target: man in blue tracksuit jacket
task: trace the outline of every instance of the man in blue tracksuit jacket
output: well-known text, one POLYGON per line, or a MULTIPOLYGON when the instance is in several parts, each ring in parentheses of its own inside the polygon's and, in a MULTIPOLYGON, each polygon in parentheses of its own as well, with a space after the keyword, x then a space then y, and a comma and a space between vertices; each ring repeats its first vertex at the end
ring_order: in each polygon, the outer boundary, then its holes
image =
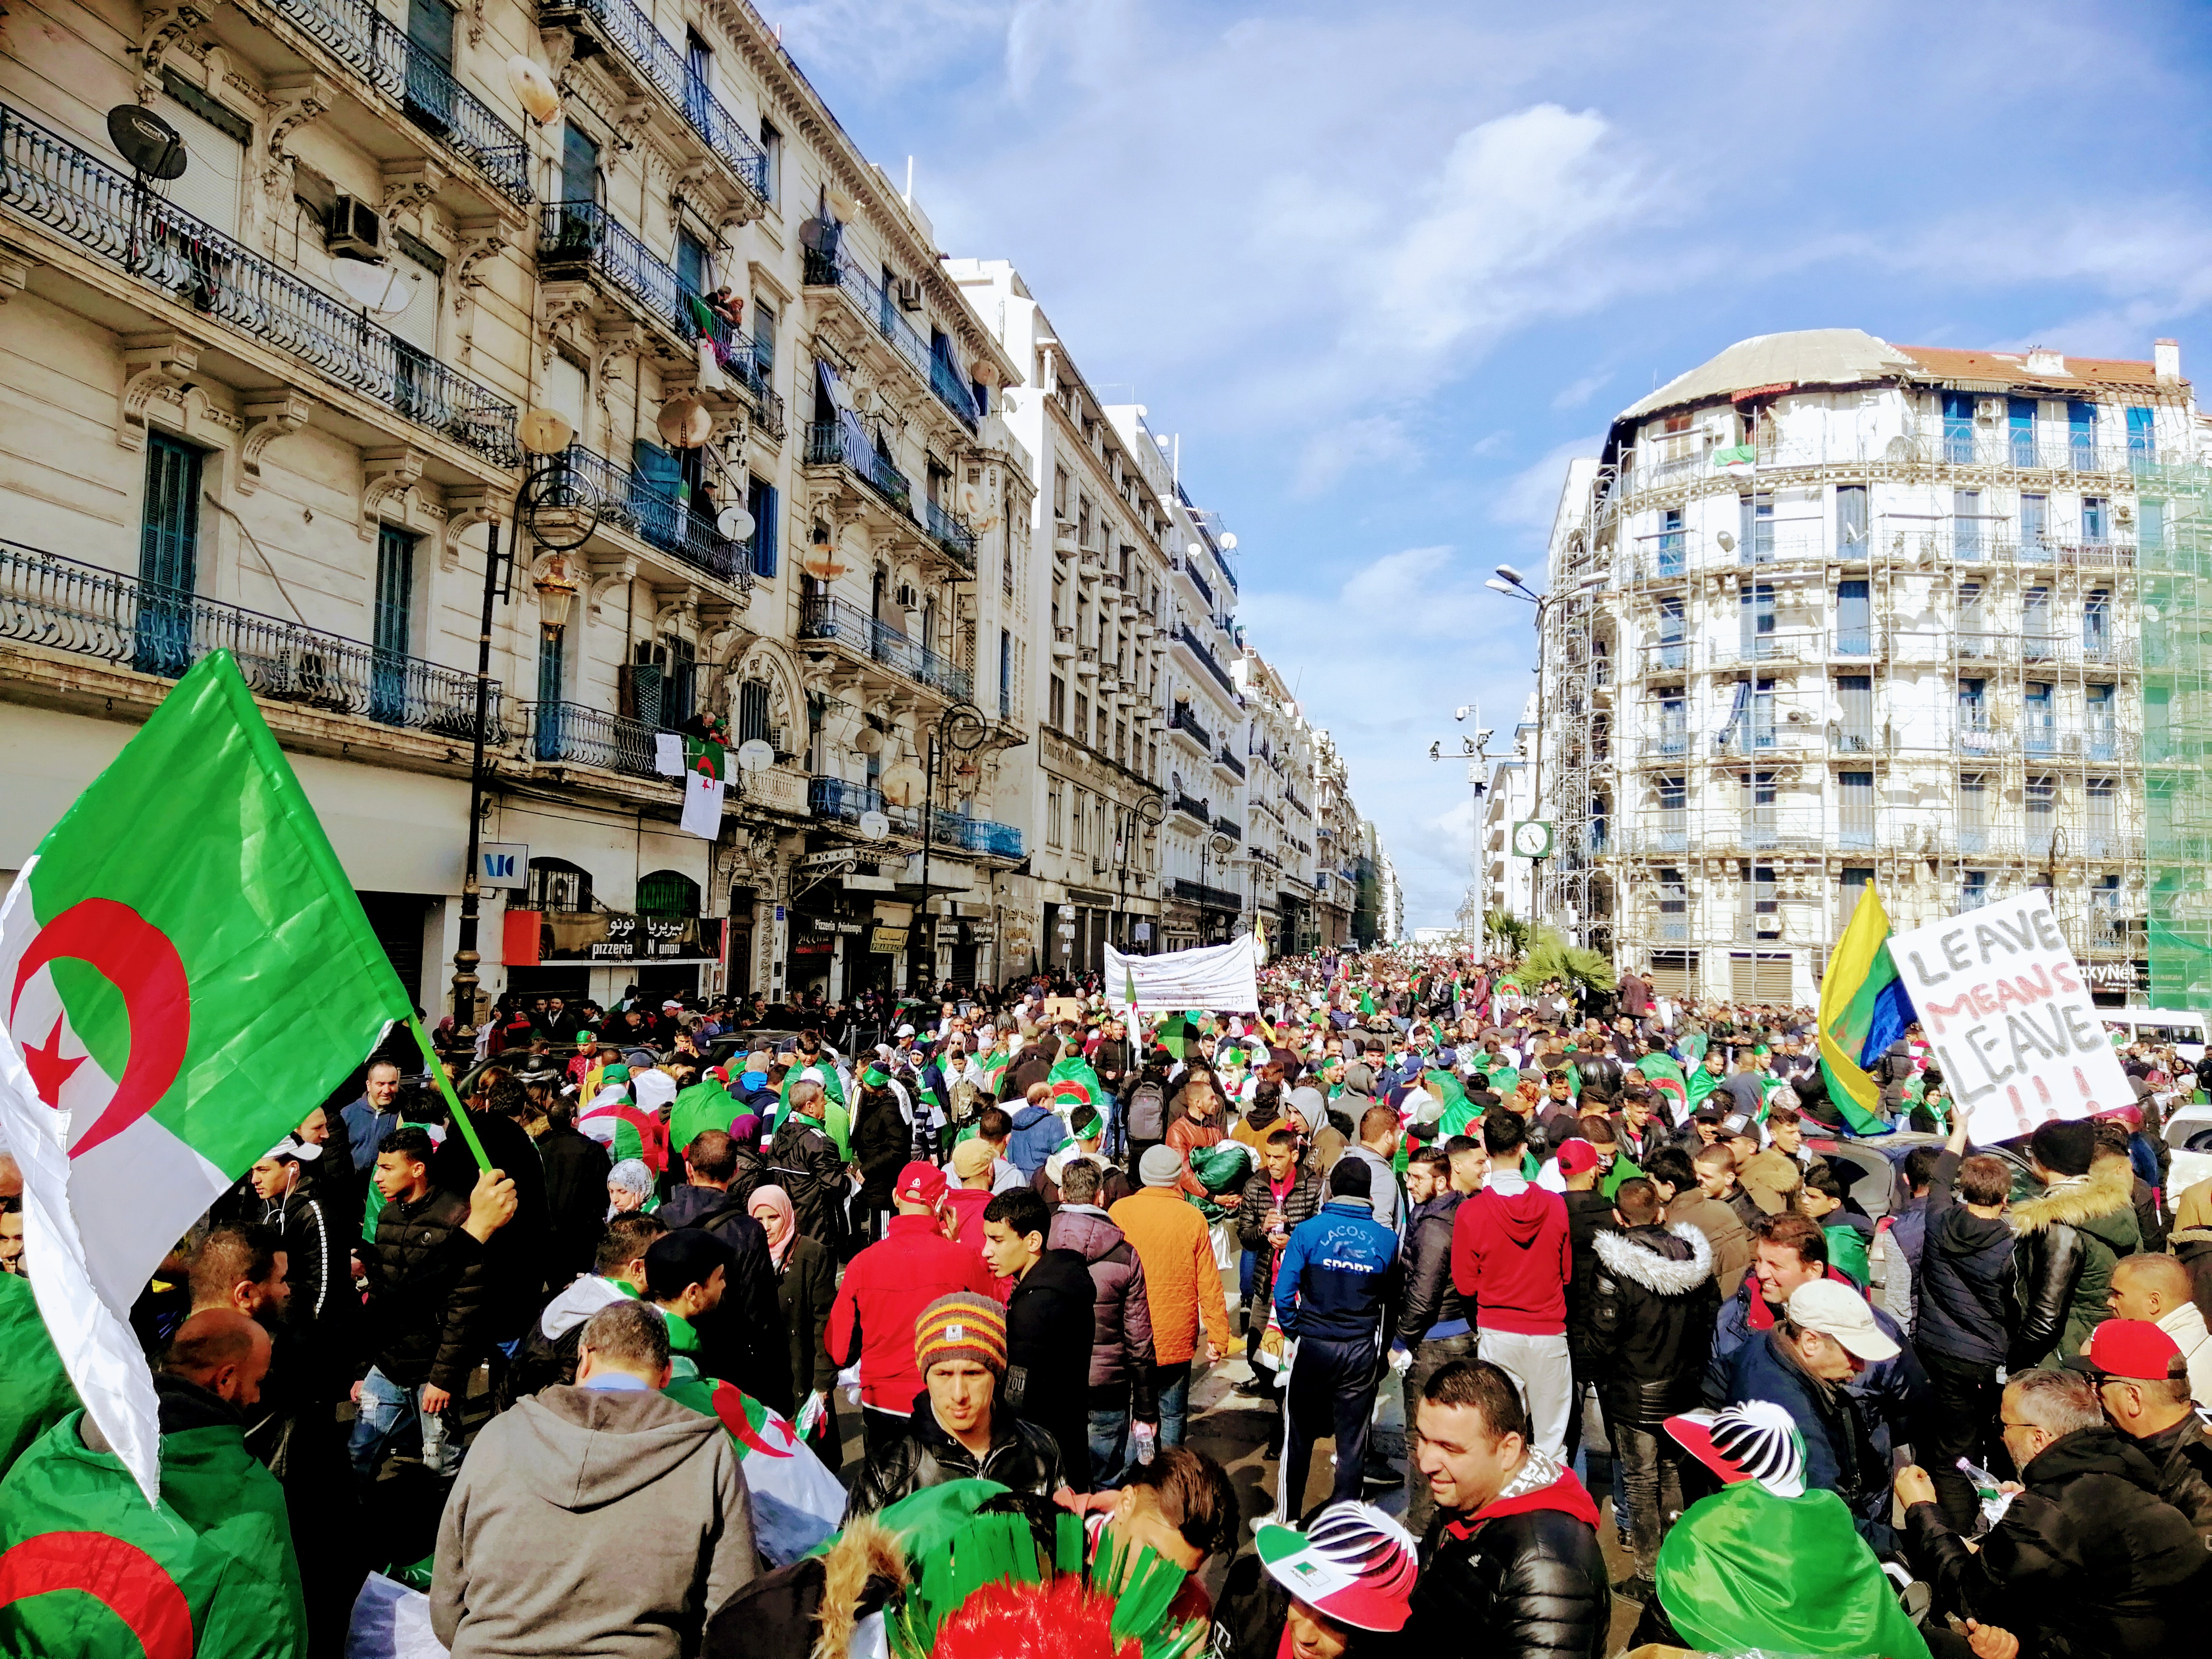
POLYGON ((1372 1216, 1370 1167, 1359 1158, 1345 1158, 1330 1170, 1328 1199, 1317 1215, 1292 1230, 1278 1267, 1274 1293, 1276 1315, 1297 1346, 1285 1390, 1286 1436, 1279 1476, 1276 1519, 1292 1522, 1303 1514, 1305 1487, 1315 1441, 1334 1427, 1336 1466, 1330 1502, 1357 1501, 1362 1494, 1368 1433, 1379 1379, 1381 1339, 1385 1311, 1397 1297, 1398 1238, 1372 1216))

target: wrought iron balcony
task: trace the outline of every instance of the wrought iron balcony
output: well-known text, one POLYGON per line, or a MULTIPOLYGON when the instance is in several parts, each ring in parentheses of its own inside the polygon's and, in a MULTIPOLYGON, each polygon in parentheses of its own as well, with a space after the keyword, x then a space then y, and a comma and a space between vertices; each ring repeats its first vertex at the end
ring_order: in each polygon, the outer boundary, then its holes
POLYGON ((1180 572, 1188 577, 1206 601, 1209 610, 1213 606, 1215 597, 1213 590, 1200 573, 1195 560, 1185 556, 1172 558, 1170 562, 1180 572))
POLYGON ((1233 679, 1215 658, 1211 651, 1201 641, 1188 623, 1185 622, 1178 629, 1179 638, 1200 660, 1226 692, 1235 695, 1236 688, 1233 679))
POLYGON ((856 825, 862 816, 870 812, 884 813, 904 831, 911 832, 914 817, 909 811, 888 807, 879 790, 832 775, 817 775, 809 780, 808 810, 814 817, 831 819, 847 825, 856 825))
POLYGON ((1243 827, 1225 817, 1216 817, 1213 821, 1212 826, 1215 830, 1237 841, 1242 841, 1244 834, 1243 827))
MULTIPOLYGON (((477 679, 470 673, 9 542, 0 542, 0 638, 106 661, 171 680, 179 678, 197 661, 219 649, 232 652, 248 685, 264 699, 465 741, 473 736, 477 679)), ((494 684, 488 702, 488 736, 503 742, 500 687, 494 684)))
POLYGON ((694 508, 647 483, 629 469, 574 444, 551 468, 541 499, 545 506, 598 513, 603 523, 629 532, 702 571, 750 592, 756 580, 750 545, 722 537, 715 529, 711 513, 694 508))
POLYGON ((1241 778, 1248 776, 1247 769, 1243 761, 1237 757, 1227 746, 1224 745, 1219 750, 1216 757, 1216 763, 1241 778))
POLYGON ((895 509, 911 519, 913 497, 911 482, 885 457, 845 422, 835 421, 809 423, 806 464, 841 465, 856 476, 895 509))
POLYGON ((0 203, 177 300, 303 362, 324 378, 504 467, 516 465, 515 408, 482 386, 365 320, 358 312, 157 197, 142 197, 131 179, 5 105, 0 105, 0 203))
POLYGON ((701 295, 678 276, 681 327, 688 338, 708 340, 720 371, 740 385, 755 406, 757 424, 779 443, 787 435, 784 400, 769 386, 770 368, 757 343, 713 311, 701 295))
POLYGON ((1210 825, 1212 819, 1210 803, 1206 800, 1192 798, 1177 787, 1172 791, 1171 804, 1174 809, 1196 820, 1202 827, 1210 825))
POLYGON ((524 703, 527 751, 537 762, 580 763, 639 777, 659 779, 655 726, 568 701, 524 703))
POLYGON ((1175 897, 1211 908, 1235 911, 1243 908, 1243 896, 1237 891, 1178 877, 1172 884, 1175 897))
POLYGON ((409 38, 404 27, 383 15, 371 0, 268 0, 270 4, 382 92, 401 102, 410 119, 472 162, 501 192, 525 207, 535 199, 527 181, 527 152, 522 137, 409 38))
POLYGON ((932 843, 987 857, 1018 860, 1024 856, 1023 835, 1018 828, 941 810, 932 812, 932 843))
POLYGON ((853 603, 825 594, 807 594, 803 600, 799 638, 837 641, 863 653, 896 673, 958 700, 970 697, 973 682, 968 671, 872 617, 853 603))
POLYGON ((807 250, 804 262, 805 285, 837 289, 870 321, 878 334, 928 386, 941 403, 972 432, 981 421, 970 392, 950 362, 933 353, 930 343, 907 319, 897 298, 837 252, 807 250))
POLYGON ((1310 807, 1291 789, 1286 787, 1284 792, 1284 798, 1287 804, 1297 811, 1309 817, 1312 816, 1310 807))
POLYGON ((541 275, 588 270, 634 301, 672 331, 688 332, 689 312, 682 304, 678 275, 597 201, 561 201, 544 204, 538 254, 541 275))
POLYGON ((976 567, 977 539, 975 532, 961 515, 933 501, 925 501, 925 524, 933 540, 963 569, 972 574, 976 567))
POLYGON ((706 146, 763 204, 769 198, 767 154, 699 77, 691 72, 679 47, 666 38, 635 0, 543 0, 538 9, 541 24, 578 28, 611 44, 644 81, 657 88, 683 116, 706 146))
POLYGON ((1201 751, 1211 751, 1214 747, 1213 739, 1208 729, 1201 723, 1192 711, 1192 705, 1188 702, 1176 704, 1169 722, 1170 728, 1182 732, 1194 739, 1201 751))

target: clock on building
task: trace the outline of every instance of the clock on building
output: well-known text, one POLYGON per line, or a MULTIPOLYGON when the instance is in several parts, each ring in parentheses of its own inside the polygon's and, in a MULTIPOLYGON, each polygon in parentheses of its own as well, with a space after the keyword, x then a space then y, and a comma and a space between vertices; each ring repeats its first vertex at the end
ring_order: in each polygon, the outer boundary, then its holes
POLYGON ((1532 820, 1517 823, 1511 831, 1511 847, 1516 854, 1534 860, 1547 858, 1553 850, 1553 832, 1550 822, 1532 820))

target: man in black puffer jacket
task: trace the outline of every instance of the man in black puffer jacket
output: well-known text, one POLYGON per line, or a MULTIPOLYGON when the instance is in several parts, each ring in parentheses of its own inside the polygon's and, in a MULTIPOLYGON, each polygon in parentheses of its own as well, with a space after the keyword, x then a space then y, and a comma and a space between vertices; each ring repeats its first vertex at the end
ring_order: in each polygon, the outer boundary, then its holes
POLYGON ((2009 1194, 2009 1166, 1989 1153, 1965 1159, 1967 1135, 1962 1116, 1931 1170, 1918 1255, 1911 1265, 1917 1310, 1912 1343, 1930 1380, 1931 1403, 1916 1451, 1932 1475, 1942 1516, 1956 1531, 1969 1532, 1979 1506, 1972 1484, 1956 1468, 1960 1457, 1982 1466, 1990 1461, 1984 1440, 1997 1419, 1998 1374, 2008 1357, 2014 1306, 2014 1232, 2003 1217, 2009 1194))
MULTIPOLYGON (((1451 1188, 1449 1157, 1433 1145, 1413 1153, 1406 1176, 1410 1209, 1405 1250, 1405 1287, 1395 1347, 1406 1350, 1411 1358, 1404 1376, 1407 1420, 1417 1421, 1419 1403, 1429 1377, 1450 1360, 1473 1356, 1476 1349, 1472 1324, 1451 1278, 1450 1255, 1455 1212, 1467 1196, 1451 1188)), ((1407 1458, 1406 1526, 1417 1537, 1425 1532, 1436 1506, 1417 1458, 1407 1458)))
POLYGON ((1572 1473, 1530 1443, 1528 1410, 1510 1375, 1489 1362, 1462 1358, 1445 1364, 1428 1382, 1419 1408, 1417 1454, 1440 1510, 1422 1543, 1420 1575, 1403 1635, 1404 1650, 1430 1659, 1600 1659, 1607 1649, 1612 1598, 1596 1534, 1597 1508, 1572 1473))
POLYGON ((1656 1190, 1649 1180, 1637 1176, 1623 1182, 1615 1193, 1613 1217, 1621 1231, 1601 1232, 1594 1241, 1597 1267, 1591 1300, 1591 1334, 1599 1355, 1600 1396, 1614 1455, 1622 1463, 1631 1519, 1635 1573, 1624 1589, 1632 1599, 1650 1600, 1652 1574, 1667 1518, 1684 1508, 1679 1452, 1662 1426, 1666 1418, 1698 1405, 1719 1304, 1710 1243, 1696 1227, 1686 1223, 1667 1229, 1656 1190))

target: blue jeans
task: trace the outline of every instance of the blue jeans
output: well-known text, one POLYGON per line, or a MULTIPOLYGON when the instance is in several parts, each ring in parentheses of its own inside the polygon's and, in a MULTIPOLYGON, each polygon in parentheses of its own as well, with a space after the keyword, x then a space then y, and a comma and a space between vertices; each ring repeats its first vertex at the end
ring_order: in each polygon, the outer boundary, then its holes
POLYGON ((1158 1444, 1164 1446, 1182 1444, 1183 1441, 1191 1376, 1191 1361, 1172 1365, 1155 1365, 1153 1373, 1159 1420, 1158 1444))
POLYGON ((445 1477, 457 1474, 461 1458, 456 1439, 460 1427, 458 1399, 444 1413, 430 1413, 421 1410, 422 1385, 405 1387, 393 1383, 374 1367, 362 1383, 358 1408, 349 1445, 349 1455, 356 1474, 364 1480, 374 1480, 393 1441, 411 1424, 420 1423, 424 1468, 435 1476, 445 1477))
POLYGON ((1126 1401, 1118 1407, 1090 1407, 1088 1413, 1088 1437, 1091 1459, 1091 1491, 1118 1489, 1127 1476, 1130 1462, 1130 1415, 1126 1401))

